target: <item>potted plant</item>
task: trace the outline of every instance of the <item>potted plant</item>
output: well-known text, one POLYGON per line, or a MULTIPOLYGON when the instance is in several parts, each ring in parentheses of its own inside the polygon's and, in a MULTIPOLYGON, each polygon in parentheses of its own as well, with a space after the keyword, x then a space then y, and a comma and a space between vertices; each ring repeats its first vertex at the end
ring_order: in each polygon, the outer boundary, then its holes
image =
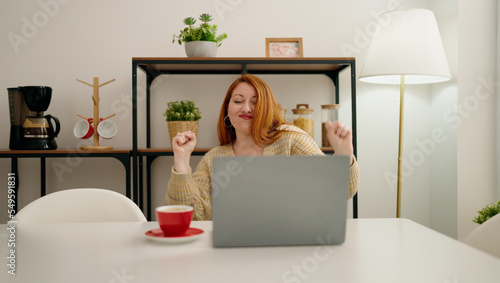
POLYGON ((199 16, 199 20, 203 23, 198 27, 194 27, 196 19, 189 17, 184 19, 184 24, 189 26, 181 30, 179 35, 174 34, 172 43, 178 42, 181 46, 184 41, 186 53, 188 57, 216 57, 217 47, 220 46, 222 41, 227 38, 227 34, 224 33, 217 36, 217 25, 210 25, 209 22, 213 20, 210 14, 205 13, 199 16))
POLYGON ((500 213, 500 199, 496 204, 494 203, 485 206, 482 210, 478 211, 478 215, 471 220, 475 223, 481 224, 483 223, 492 217, 500 213))
POLYGON ((190 131, 197 135, 199 123, 198 119, 201 119, 201 113, 198 108, 193 101, 189 100, 185 100, 183 101, 174 101, 168 102, 166 110, 164 114, 163 114, 166 118, 171 144, 174 136, 181 132, 190 131))

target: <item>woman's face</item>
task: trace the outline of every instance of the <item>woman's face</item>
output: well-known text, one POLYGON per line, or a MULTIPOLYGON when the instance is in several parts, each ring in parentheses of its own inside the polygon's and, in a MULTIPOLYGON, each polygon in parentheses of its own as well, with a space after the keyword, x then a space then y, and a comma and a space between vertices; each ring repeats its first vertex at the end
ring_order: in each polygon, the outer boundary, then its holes
POLYGON ((237 85, 233 92, 227 108, 228 115, 232 125, 235 129, 236 135, 250 135, 253 122, 253 116, 255 107, 257 100, 257 93, 255 88, 250 84, 246 82, 242 82, 237 85))

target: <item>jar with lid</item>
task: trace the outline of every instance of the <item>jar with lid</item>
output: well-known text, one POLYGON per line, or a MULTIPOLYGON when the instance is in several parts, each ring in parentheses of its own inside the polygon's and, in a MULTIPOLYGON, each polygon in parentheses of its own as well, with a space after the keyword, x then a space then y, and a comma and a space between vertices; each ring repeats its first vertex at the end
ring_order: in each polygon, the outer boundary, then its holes
POLYGON ((322 127, 322 147, 331 147, 331 146, 328 139, 325 124, 328 121, 337 121, 338 119, 338 112, 341 106, 342 105, 336 104, 328 104, 326 105, 321 105, 322 127))
POLYGON ((313 109, 309 108, 309 104, 297 104, 297 108, 296 109, 292 109, 293 115, 293 124, 306 132, 312 137, 314 137, 313 132, 313 125, 314 127, 313 119, 312 115, 313 109))

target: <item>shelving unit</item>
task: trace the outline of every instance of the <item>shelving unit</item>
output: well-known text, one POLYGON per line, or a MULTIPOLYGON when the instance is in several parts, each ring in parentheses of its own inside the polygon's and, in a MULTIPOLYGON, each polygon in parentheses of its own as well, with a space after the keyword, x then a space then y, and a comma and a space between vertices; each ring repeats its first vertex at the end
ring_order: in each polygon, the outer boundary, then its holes
POLYGON ((131 153, 130 149, 100 150, 69 150, 65 149, 47 150, 10 150, 6 149, 4 150, 0 150, 0 158, 11 158, 11 173, 14 173, 16 177, 15 188, 15 194, 14 199, 16 200, 14 209, 17 213, 17 208, 18 198, 17 194, 21 180, 20 175, 23 175, 18 172, 18 158, 40 158, 40 195, 43 196, 46 194, 46 158, 73 158, 77 157, 86 158, 99 158, 97 157, 107 158, 111 157, 120 161, 124 167, 126 174, 126 196, 131 198, 131 164, 130 159, 131 153))
MULTIPOLYGON (((355 58, 221 58, 132 58, 132 95, 133 111, 132 132, 133 146, 132 151, 133 175, 133 199, 144 211, 143 194, 143 185, 144 181, 143 170, 143 158, 146 157, 146 198, 147 218, 151 220, 151 165, 154 159, 159 156, 173 156, 171 149, 151 149, 151 115, 150 100, 151 92, 150 87, 154 79, 161 75, 200 75, 204 74, 217 75, 238 75, 244 73, 259 75, 324 75, 331 79, 335 87, 335 101, 339 101, 339 75, 345 68, 350 68, 351 76, 351 106, 354 154, 357 156, 356 104, 356 75, 355 58), (138 125, 137 96, 138 81, 137 74, 138 68, 146 73, 146 149, 138 149, 138 125)), ((353 201, 353 215, 356 219, 358 215, 357 199, 359 195, 355 195, 353 201)), ((197 149, 192 155, 204 155, 209 149, 197 149)))

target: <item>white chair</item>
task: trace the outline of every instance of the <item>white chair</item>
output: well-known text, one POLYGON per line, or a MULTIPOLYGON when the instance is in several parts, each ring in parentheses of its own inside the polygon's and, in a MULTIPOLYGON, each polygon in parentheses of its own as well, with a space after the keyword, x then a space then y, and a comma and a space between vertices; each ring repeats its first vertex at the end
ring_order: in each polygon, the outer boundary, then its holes
POLYGON ((474 230, 464 241, 465 243, 470 245, 476 248, 499 258, 500 258, 500 214, 497 214, 483 223, 474 230))
POLYGON ((83 188, 79 189, 70 189, 56 192, 49 194, 30 203, 22 209, 15 215, 15 219, 20 223, 54 223, 77 222, 145 222, 147 221, 143 213, 133 201, 121 194, 110 190, 91 188, 83 188))

